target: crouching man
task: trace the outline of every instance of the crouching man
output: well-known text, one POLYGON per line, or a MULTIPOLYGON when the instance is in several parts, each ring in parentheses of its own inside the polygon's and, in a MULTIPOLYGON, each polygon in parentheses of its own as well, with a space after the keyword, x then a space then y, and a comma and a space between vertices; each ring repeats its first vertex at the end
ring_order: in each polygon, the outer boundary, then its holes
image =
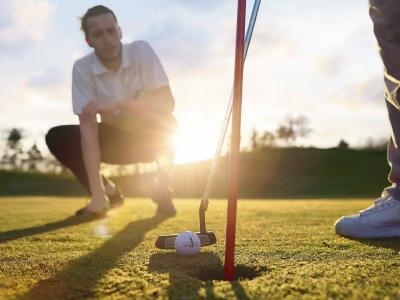
POLYGON ((51 128, 46 136, 46 142, 51 153, 76 176, 90 194, 91 200, 89 204, 76 212, 77 215, 103 215, 111 208, 122 205, 124 200, 120 189, 112 182, 100 174, 100 163, 125 164, 156 161, 158 165, 158 175, 152 198, 158 205, 157 213, 174 214, 175 210, 171 201, 170 176, 174 153, 171 138, 176 127, 176 122, 173 116, 174 101, 166 74, 156 54, 147 42, 137 41, 127 44, 121 44, 122 34, 115 15, 111 10, 103 6, 96 6, 89 9, 81 19, 81 25, 87 44, 95 50, 76 61, 73 67, 72 80, 72 97, 73 111, 79 118, 79 125, 65 125, 51 128), (97 122, 97 115, 101 116, 101 122, 97 122))

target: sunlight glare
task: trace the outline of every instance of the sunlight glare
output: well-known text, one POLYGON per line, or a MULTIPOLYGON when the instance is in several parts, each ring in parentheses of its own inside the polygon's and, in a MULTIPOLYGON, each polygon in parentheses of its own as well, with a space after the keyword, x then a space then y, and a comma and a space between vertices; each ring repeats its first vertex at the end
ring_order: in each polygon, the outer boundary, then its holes
POLYGON ((203 160, 209 159, 213 157, 216 145, 216 138, 214 133, 211 133, 203 128, 199 128, 196 126, 190 127, 189 125, 184 127, 180 128, 175 138, 175 143, 176 157, 175 161, 177 164, 181 164, 193 162, 203 160))

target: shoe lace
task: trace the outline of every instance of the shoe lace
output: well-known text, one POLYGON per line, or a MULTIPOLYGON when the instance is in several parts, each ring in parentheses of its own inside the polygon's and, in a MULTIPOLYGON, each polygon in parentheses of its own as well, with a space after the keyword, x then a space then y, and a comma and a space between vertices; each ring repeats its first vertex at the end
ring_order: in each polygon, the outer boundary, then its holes
POLYGON ((360 211, 360 215, 364 215, 369 213, 375 211, 379 210, 385 207, 388 207, 392 205, 394 200, 392 196, 385 196, 377 199, 376 199, 372 205, 365 209, 360 211))

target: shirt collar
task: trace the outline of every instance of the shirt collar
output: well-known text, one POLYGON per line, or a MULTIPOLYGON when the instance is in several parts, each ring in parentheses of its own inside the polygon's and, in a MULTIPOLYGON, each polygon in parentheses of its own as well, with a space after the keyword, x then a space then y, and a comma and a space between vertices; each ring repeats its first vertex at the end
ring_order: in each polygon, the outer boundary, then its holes
MULTIPOLYGON (((93 52, 91 65, 93 73, 96 75, 100 75, 104 73, 111 72, 113 72, 112 71, 106 68, 101 62, 97 56, 95 52, 93 52)), ((128 56, 128 45, 124 44, 122 44, 121 64, 120 68, 124 69, 129 67, 131 63, 128 56)))

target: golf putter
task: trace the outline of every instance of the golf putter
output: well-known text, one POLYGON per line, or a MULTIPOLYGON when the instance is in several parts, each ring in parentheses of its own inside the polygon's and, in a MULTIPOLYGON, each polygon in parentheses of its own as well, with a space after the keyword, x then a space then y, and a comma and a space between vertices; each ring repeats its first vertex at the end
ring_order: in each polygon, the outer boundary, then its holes
MULTIPOLYGON (((232 88, 229 101, 220 135, 218 146, 216 150, 215 155, 210 168, 204 193, 199 208, 199 214, 200 232, 194 232, 199 238, 201 247, 208 246, 216 243, 217 239, 215 233, 212 231, 207 231, 206 228, 205 212, 207 211, 209 202, 209 195, 211 191, 215 176, 215 174, 224 143, 232 111, 233 90, 232 88)), ((244 61, 246 58, 255 24, 261 0, 255 0, 245 38, 245 46, 244 61)), ((180 234, 176 234, 163 235, 159 235, 154 245, 158 248, 163 249, 175 249, 175 239, 180 234)))

